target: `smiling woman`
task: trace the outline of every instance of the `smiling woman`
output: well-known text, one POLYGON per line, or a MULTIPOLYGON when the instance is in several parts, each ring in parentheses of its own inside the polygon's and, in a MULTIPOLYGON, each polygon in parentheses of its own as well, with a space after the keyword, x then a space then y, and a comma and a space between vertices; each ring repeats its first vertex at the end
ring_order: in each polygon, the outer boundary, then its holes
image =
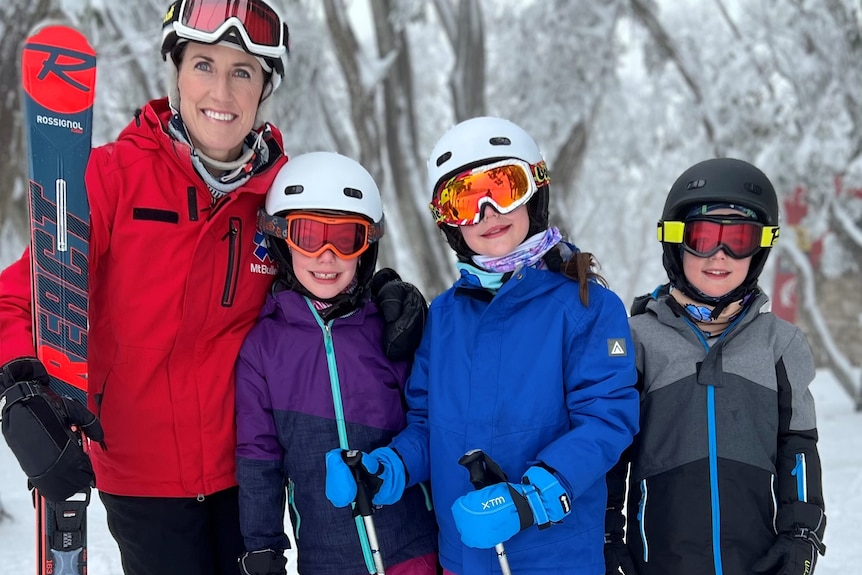
MULTIPOLYGON (((128 574, 203 575, 238 573, 237 560, 245 551, 239 527, 238 492, 235 479, 234 384, 233 369, 243 337, 251 329, 275 274, 265 251, 255 241, 257 212, 278 169, 286 162, 280 132, 267 122, 267 106, 284 75, 288 36, 286 24, 264 0, 179 0, 169 7, 163 21, 161 54, 166 62, 168 97, 144 104, 116 141, 92 150, 86 172, 86 186, 91 215, 88 386, 89 408, 103 422, 107 448, 93 444, 89 451, 110 531, 118 543, 123 567, 128 574)), ((36 357, 30 323, 29 253, 0 273, 0 366, 29 364, 29 373, 45 373, 36 357)))
POLYGON ((190 42, 185 45, 178 73, 178 92, 180 96, 180 113, 192 143, 199 153, 221 162, 228 162, 239 157, 244 139, 253 127, 264 85, 264 71, 257 59, 241 50, 237 44, 211 45, 190 42))

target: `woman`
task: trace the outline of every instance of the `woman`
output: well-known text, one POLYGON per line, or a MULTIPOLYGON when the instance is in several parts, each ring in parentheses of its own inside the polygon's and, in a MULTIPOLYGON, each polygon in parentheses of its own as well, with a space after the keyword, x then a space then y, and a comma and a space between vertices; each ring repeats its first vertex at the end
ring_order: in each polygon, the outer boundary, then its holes
MULTIPOLYGON (((89 451, 112 535, 119 545, 126 574, 237 574, 237 559, 242 553, 234 463, 234 361, 271 285, 274 268, 256 231, 256 214, 279 167, 286 161, 279 131, 267 122, 267 106, 283 78, 288 46, 287 26, 264 0, 233 2, 185 0, 172 4, 165 18, 161 51, 166 60, 169 97, 148 102, 116 140, 92 151, 85 178, 91 211, 89 330, 89 407, 103 422, 106 450, 94 442, 89 451)), ((0 274, 0 364, 12 363, 23 374, 44 373, 33 349, 30 321, 29 253, 0 274)))

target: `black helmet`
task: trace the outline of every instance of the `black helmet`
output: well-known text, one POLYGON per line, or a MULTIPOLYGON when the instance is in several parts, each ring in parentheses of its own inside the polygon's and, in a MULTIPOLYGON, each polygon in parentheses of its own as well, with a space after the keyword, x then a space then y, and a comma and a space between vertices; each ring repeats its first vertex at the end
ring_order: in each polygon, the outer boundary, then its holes
MULTIPOLYGON (((684 221, 695 207, 712 204, 728 204, 747 208, 754 212, 759 223, 769 226, 778 226, 779 218, 778 200, 773 185, 762 171, 745 161, 729 158, 717 158, 703 161, 692 166, 683 172, 672 185, 666 200, 659 226, 666 221, 684 221)), ((770 248, 761 248, 752 258, 747 277, 739 287, 730 293, 718 298, 706 296, 688 282, 683 272, 682 261, 682 247, 678 244, 663 243, 663 263, 671 284, 696 301, 723 309, 729 303, 739 300, 756 289, 758 279, 770 252, 770 248)))

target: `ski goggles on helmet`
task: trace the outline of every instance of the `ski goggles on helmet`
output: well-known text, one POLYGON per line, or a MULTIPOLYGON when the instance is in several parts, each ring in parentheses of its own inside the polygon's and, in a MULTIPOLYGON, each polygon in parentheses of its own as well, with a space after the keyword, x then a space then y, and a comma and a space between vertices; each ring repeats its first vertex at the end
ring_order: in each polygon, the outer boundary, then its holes
POLYGON ((481 219, 484 206, 490 203, 500 214, 507 214, 527 203, 540 187, 551 183, 545 161, 532 164, 516 159, 507 159, 490 164, 479 166, 459 173, 439 184, 435 190, 429 207, 438 225, 460 226, 477 224, 481 219))
POLYGON ((383 222, 376 224, 358 216, 325 215, 307 212, 291 212, 284 217, 268 215, 262 208, 258 214, 258 226, 263 233, 279 238, 285 241, 289 247, 308 257, 316 257, 330 249, 341 259, 352 259, 358 257, 383 236, 384 232, 383 222))
POLYGON ((730 256, 736 259, 742 259, 755 255, 761 248, 772 248, 779 236, 779 226, 767 226, 746 218, 732 218, 712 216, 701 216, 683 221, 659 221, 657 233, 661 243, 681 244, 685 250, 699 257, 710 257, 722 249, 730 256))
POLYGON ((172 20, 175 31, 179 37, 208 44, 216 43, 232 28, 239 34, 246 50, 253 55, 277 59, 283 56, 287 49, 287 28, 278 14, 264 0, 180 0, 170 8, 165 17, 164 25, 168 25, 172 20))

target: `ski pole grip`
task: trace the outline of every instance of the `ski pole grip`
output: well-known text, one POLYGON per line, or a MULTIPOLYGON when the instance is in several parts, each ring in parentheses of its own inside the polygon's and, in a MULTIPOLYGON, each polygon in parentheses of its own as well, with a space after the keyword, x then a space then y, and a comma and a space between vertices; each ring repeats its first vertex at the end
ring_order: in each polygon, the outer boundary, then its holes
POLYGON ((469 451, 459 458, 458 463, 463 466, 468 470, 471 484, 478 490, 487 487, 485 469, 485 455, 483 451, 479 449, 474 449, 469 451))
POLYGON ((345 463, 350 469, 357 484, 356 509, 359 515, 366 517, 373 515, 373 507, 371 503, 371 499, 366 481, 369 473, 361 463, 362 453, 357 450, 342 450, 342 458, 345 463))

